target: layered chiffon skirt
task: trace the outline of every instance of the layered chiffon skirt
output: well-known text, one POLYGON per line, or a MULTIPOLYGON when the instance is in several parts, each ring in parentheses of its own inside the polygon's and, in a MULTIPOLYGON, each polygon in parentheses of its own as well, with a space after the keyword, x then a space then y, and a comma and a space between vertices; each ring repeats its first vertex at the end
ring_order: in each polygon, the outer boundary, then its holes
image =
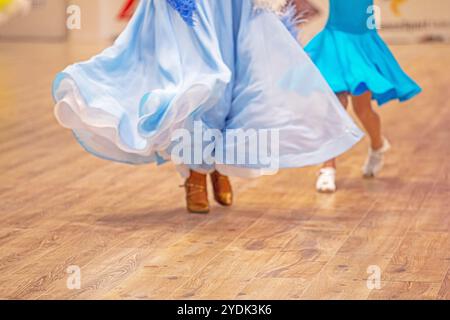
POLYGON ((104 159, 132 164, 163 163, 174 159, 174 149, 179 147, 179 131, 191 133, 193 145, 199 138, 202 150, 209 149, 199 157, 178 157, 177 164, 184 168, 205 172, 216 169, 225 174, 248 177, 274 172, 274 169, 300 167, 317 164, 344 153, 362 138, 362 133, 349 117, 318 70, 273 11, 259 8, 250 0, 196 0, 194 12, 181 14, 170 2, 163 0, 142 0, 131 22, 112 46, 90 60, 69 66, 56 77, 53 87, 56 117, 62 126, 72 130, 79 143, 89 152, 104 159), (253 133, 266 132, 274 138, 268 148, 273 161, 268 165, 267 156, 252 147, 253 133), (224 138, 222 142, 198 134, 201 127, 203 134, 209 130, 226 135, 230 130, 238 135, 238 139, 224 138), (230 160, 218 156, 236 151, 230 160), (196 158, 196 161, 179 160, 196 158))

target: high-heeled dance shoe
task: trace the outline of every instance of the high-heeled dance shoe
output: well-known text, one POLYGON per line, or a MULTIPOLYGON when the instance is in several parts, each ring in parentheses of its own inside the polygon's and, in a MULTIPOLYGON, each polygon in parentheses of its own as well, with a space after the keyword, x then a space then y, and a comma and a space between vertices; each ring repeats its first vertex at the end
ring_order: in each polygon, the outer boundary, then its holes
POLYGON ((190 177, 186 181, 184 185, 186 193, 186 200, 187 210, 191 213, 201 214, 205 214, 209 213, 210 209, 208 198, 207 189, 207 180, 206 175, 191 171, 190 177))
POLYGON ((336 170, 335 168, 327 167, 328 168, 323 168, 320 170, 316 185, 316 190, 321 193, 332 193, 336 192, 337 188, 336 183, 336 170))
POLYGON ((369 153, 365 163, 362 169, 364 178, 372 178, 378 175, 382 169, 384 165, 384 157, 385 153, 391 149, 391 145, 387 139, 383 138, 384 140, 382 148, 375 150, 369 147, 369 153))
POLYGON ((233 203, 233 196, 232 187, 228 177, 221 174, 217 171, 210 174, 213 187, 215 200, 220 204, 224 206, 231 206, 233 203))

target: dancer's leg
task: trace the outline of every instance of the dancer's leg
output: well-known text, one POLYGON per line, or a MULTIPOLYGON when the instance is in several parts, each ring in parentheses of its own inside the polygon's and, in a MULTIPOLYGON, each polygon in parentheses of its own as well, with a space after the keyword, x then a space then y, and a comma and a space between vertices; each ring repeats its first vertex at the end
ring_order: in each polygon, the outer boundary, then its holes
MULTIPOLYGON (((347 92, 342 92, 344 93, 338 93, 337 96, 342 105, 345 109, 347 109, 349 101, 347 92)), ((336 159, 332 159, 326 162, 325 162, 323 167, 326 168, 332 168, 336 169, 336 159)))
POLYGON ((372 150, 380 150, 383 146, 383 140, 381 122, 380 116, 378 115, 372 107, 371 98, 372 100, 372 95, 369 91, 359 96, 352 96, 352 102, 354 111, 356 115, 367 132, 370 138, 371 146, 372 150))
POLYGON ((372 97, 372 93, 368 92, 359 96, 353 96, 352 101, 354 111, 357 116, 366 130, 370 139, 370 144, 371 146, 369 150, 368 156, 363 167, 363 175, 366 177, 374 177, 380 172, 384 164, 384 154, 390 149, 390 145, 387 139, 383 137, 380 117, 373 108, 371 103, 372 97))
MULTIPOLYGON (((324 193, 331 193, 335 192, 337 188, 336 185, 336 159, 332 159, 324 163, 322 170, 320 170, 316 185, 316 191, 324 193)), ((347 91, 342 93, 338 93, 337 96, 343 107, 347 109, 348 103, 348 95, 347 91)))

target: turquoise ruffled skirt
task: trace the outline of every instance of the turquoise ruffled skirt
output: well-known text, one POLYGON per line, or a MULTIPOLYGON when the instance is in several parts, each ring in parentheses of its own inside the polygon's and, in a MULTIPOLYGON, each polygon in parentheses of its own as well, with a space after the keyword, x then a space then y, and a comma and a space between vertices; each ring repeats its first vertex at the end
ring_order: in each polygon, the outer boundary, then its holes
MULTIPOLYGON (((276 168, 291 168, 317 164, 344 153, 362 138, 362 133, 347 114, 317 69, 274 12, 266 10, 256 10, 251 0, 197 0, 192 26, 165 0, 142 0, 132 20, 113 46, 88 61, 71 65, 56 77, 53 88, 56 117, 62 126, 71 129, 82 146, 91 153, 105 159, 133 164, 170 161, 175 147, 174 135, 180 129, 190 132, 195 139, 195 128, 212 129, 224 134, 230 130, 240 130, 247 133, 262 130, 275 130, 279 136, 278 142, 271 151, 276 153, 276 168)), ((179 163, 182 168, 205 172, 216 169, 227 175, 256 176, 268 172, 267 161, 250 147, 251 134, 239 142, 229 138, 224 144, 213 145, 212 159, 179 163), (238 156, 241 160, 252 158, 257 161, 224 161, 215 157, 243 146, 238 156)))
POLYGON ((320 70, 334 92, 348 92, 354 95, 360 95, 368 91, 372 92, 373 98, 380 106, 392 100, 407 101, 421 92, 421 88, 404 72, 387 46, 376 31, 369 31, 361 33, 347 32, 327 27, 306 46, 305 50, 320 70))

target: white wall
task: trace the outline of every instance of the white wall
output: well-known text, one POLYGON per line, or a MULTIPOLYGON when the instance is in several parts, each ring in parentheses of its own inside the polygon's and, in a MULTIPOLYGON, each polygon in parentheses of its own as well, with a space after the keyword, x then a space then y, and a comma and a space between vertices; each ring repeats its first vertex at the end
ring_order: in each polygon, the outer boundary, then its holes
MULTIPOLYGON (((18 17, 4 25, 0 26, 0 39, 23 39, 64 40, 67 34, 71 40, 81 43, 85 42, 110 41, 118 35, 125 25, 125 21, 118 21, 117 16, 125 0, 33 0, 33 9, 30 15, 18 17), (68 31, 66 27, 66 7, 71 4, 77 4, 81 9, 81 29, 68 31)), ((375 0, 376 4, 382 7, 382 25, 381 34, 388 42, 397 43, 423 42, 428 40, 437 39, 450 42, 450 0, 375 0), (394 11, 393 5, 398 4, 398 12, 394 11)), ((303 26, 302 39, 305 43, 323 27, 328 15, 328 0, 308 0, 322 13, 303 26)))

